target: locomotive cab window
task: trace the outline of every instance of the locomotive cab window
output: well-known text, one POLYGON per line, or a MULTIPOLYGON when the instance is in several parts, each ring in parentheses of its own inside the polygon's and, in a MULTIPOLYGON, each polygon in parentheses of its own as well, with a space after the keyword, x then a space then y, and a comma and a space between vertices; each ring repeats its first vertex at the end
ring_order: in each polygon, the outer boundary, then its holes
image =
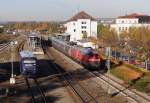
POLYGON ((22 61, 25 63, 36 63, 36 61, 26 60, 22 61))
POLYGON ((31 64, 25 64, 25 66, 34 66, 31 64))

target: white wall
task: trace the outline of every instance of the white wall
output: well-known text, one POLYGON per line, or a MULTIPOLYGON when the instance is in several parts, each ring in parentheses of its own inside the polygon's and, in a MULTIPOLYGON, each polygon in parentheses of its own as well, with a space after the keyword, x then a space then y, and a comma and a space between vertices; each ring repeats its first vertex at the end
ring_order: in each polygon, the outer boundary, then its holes
POLYGON ((127 31, 128 32, 131 27, 150 27, 150 24, 142 24, 138 23, 140 24, 112 24, 111 27, 113 29, 115 29, 118 34, 124 31, 127 31))
POLYGON ((116 19, 116 24, 137 24, 139 22, 138 18, 130 18, 132 19, 126 18, 118 18, 120 19, 116 19))
POLYGON ((79 19, 76 21, 71 21, 65 24, 64 26, 67 28, 66 33, 70 34, 71 37, 70 40, 71 41, 81 40, 83 35, 82 31, 86 31, 88 37, 91 36, 97 37, 97 21, 92 21, 89 19, 79 19), (84 21, 85 24, 83 24, 84 21))
POLYGON ((92 21, 91 24, 91 35, 90 36, 98 38, 97 37, 97 21, 92 21))
POLYGON ((1 25, 0 24, 0 28, 3 28, 5 26, 1 25))
POLYGON ((117 18, 115 24, 111 24, 110 26, 113 30, 114 28, 118 34, 119 34, 124 31, 128 32, 131 27, 150 27, 150 24, 143 24, 139 23, 139 19, 137 18, 130 18, 132 19, 126 18, 117 18))

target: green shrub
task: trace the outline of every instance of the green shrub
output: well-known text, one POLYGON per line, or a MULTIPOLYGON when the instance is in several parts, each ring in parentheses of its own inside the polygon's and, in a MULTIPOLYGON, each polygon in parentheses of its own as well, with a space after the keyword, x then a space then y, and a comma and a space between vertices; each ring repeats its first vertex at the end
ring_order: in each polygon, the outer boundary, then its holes
POLYGON ((144 77, 140 79, 137 81, 136 82, 134 85, 137 90, 145 92, 149 92, 150 90, 150 76, 144 76, 144 77))

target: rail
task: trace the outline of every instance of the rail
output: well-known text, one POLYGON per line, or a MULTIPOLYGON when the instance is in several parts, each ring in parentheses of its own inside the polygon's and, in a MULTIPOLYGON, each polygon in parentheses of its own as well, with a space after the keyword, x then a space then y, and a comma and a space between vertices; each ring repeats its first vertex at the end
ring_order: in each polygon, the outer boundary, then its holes
MULTIPOLYGON (((87 103, 91 102, 98 103, 98 101, 87 91, 89 90, 87 90, 82 86, 79 84, 77 80, 76 81, 74 77, 73 79, 73 77, 69 72, 63 73, 60 68, 61 67, 58 67, 54 62, 52 63, 51 64, 60 75, 61 73, 61 76, 65 81, 73 90, 79 97, 82 101, 83 103, 87 103)), ((49 58, 50 60, 50 56, 51 58, 49 51, 48 53, 47 49, 44 49, 47 50, 45 52, 49 58)))
MULTIPOLYGON (((118 90, 119 92, 117 94, 121 93, 130 98, 138 103, 141 103, 141 100, 148 101, 145 103, 148 103, 150 100, 150 99, 143 96, 139 94, 134 91, 129 89, 129 87, 126 87, 122 85, 122 84, 111 78, 107 76, 102 74, 99 72, 94 72, 90 73, 92 74, 99 78, 110 85, 111 86, 118 90), (114 85, 116 84, 119 86, 114 85), (109 79, 109 83, 108 81, 109 79)), ((113 94, 112 95, 113 97, 113 94)))
MULTIPOLYGON (((36 79, 33 79, 37 89, 40 94, 41 100, 42 98, 43 103, 48 103, 45 95, 43 90, 36 79)), ((25 78, 27 86, 32 98, 33 103, 37 103, 35 97, 34 93, 31 86, 29 81, 28 78, 25 78)))
POLYGON ((9 43, 5 43, 7 44, 1 44, 0 47, 0 52, 1 52, 5 49, 9 47, 9 43))
POLYGON ((22 38, 22 36, 20 36, 18 37, 14 40, 8 42, 4 44, 0 44, 0 54, 2 52, 9 47, 10 47, 10 42, 14 41, 23 40, 19 38, 22 38))

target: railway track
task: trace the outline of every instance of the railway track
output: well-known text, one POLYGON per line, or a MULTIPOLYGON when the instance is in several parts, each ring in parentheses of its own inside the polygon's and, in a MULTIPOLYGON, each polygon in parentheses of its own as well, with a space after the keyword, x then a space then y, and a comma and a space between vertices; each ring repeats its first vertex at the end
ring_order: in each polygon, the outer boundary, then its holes
MULTIPOLYGON (((10 51, 11 53, 10 48, 10 42, 9 42, 5 44, 1 47, 0 45, 1 49, 0 47, 0 53, 1 59, 0 57, 0 62, 9 62, 10 60, 11 55, 10 51)), ((18 57, 16 53, 20 52, 19 51, 18 49, 22 47, 23 49, 23 45, 25 41, 25 38, 22 38, 25 36, 21 36, 12 41, 18 41, 18 42, 17 46, 13 47, 15 48, 14 51, 15 56, 18 57)))
MULTIPOLYGON (((72 89, 77 95, 81 100, 83 103, 98 103, 98 101, 87 91, 89 90, 86 90, 82 85, 81 86, 79 82, 78 84, 78 81, 73 77, 71 73, 67 72, 64 73, 61 69, 61 68, 57 66, 53 61, 51 64, 53 67, 58 73, 59 75, 60 73, 60 76, 64 81, 67 85, 69 85, 72 89)), ((50 60, 51 58, 50 53, 47 51, 45 51, 45 52, 49 58, 50 60)))
POLYGON ((45 45, 43 45, 43 49, 45 53, 46 53, 48 57, 51 61, 51 63, 52 67, 56 70, 59 75, 60 73, 60 76, 64 81, 65 84, 72 88, 73 92, 80 98, 83 103, 98 103, 98 101, 87 91, 89 90, 86 90, 82 85, 81 86, 79 82, 78 84, 78 82, 69 72, 65 72, 65 74, 62 70, 62 68, 58 67, 54 62, 54 57, 53 59, 51 55, 48 51, 48 50, 45 45))
MULTIPOLYGON (((111 88, 115 88, 112 90, 114 91, 114 89, 115 89, 115 93, 109 95, 113 96, 119 94, 120 94, 126 98, 127 98, 127 101, 131 103, 150 103, 150 99, 149 98, 144 96, 139 93, 135 92, 135 91, 128 88, 124 86, 122 86, 124 85, 107 76, 102 74, 101 73, 97 71, 95 72, 91 72, 89 71, 90 74, 96 77, 97 77, 102 81, 106 83, 106 87, 108 85, 110 85, 111 88)), ((70 61, 67 62, 71 63, 70 61)))
MULTIPOLYGON (((6 48, 2 47, 5 49, 0 49, 1 58, 0 61, 5 62, 3 61, 9 62, 11 57, 10 56, 11 53, 10 53, 9 49, 7 50, 5 50, 7 47, 8 49, 10 45, 9 44, 8 42, 7 46, 4 47, 6 48), (1 52, 1 50, 2 50, 2 51, 1 52)), ((23 50, 23 45, 24 47, 25 40, 21 42, 20 42, 18 46, 17 45, 16 50, 17 51, 14 55, 16 56, 14 57, 18 57, 18 53, 22 50, 23 50)), ((9 76, 9 74, 7 70, 2 68, 0 68, 0 75, 4 75, 9 76)))
MULTIPOLYGON (((45 95, 43 90, 40 85, 41 84, 37 81, 38 80, 34 78, 32 82, 30 82, 29 78, 25 78, 25 81, 29 91, 31 95, 32 101, 34 103, 48 103, 45 95), (40 96, 41 101, 38 100, 39 96, 36 96, 35 92, 37 92, 37 90, 40 96), (34 88, 33 83, 34 81, 35 86, 34 88), (35 88, 36 88, 36 90, 32 90, 35 88)), ((26 41, 25 39, 20 45, 17 51, 19 52, 23 50, 24 45, 26 41)))
POLYGON ((7 44, 5 44, 1 46, 0 47, 0 53, 1 59, 0 57, 0 62, 5 62, 6 61, 5 58, 7 59, 11 57, 10 56, 8 53, 10 52, 9 48, 10 46, 8 42, 7 44), (7 54, 7 55, 6 56, 6 54, 7 54))
MULTIPOLYGON (((119 97, 115 97, 114 99, 110 98, 110 97, 97 82, 93 80, 87 80, 89 81, 85 83, 81 81, 80 82, 80 77, 76 76, 76 73, 75 75, 71 73, 67 72, 66 71, 64 76, 63 74, 62 76, 61 71, 58 71, 61 76, 67 85, 69 85, 80 99, 83 101, 81 102, 87 103, 91 102, 98 103, 106 103, 104 102, 109 103, 109 102, 112 103, 124 103, 123 100, 117 100, 121 98, 119 97), (87 100, 85 99, 90 98, 87 100), (92 83, 89 82, 94 82, 92 83)), ((65 63, 65 65, 70 64, 72 65, 70 65, 71 67, 69 68, 75 67, 75 64, 64 56, 62 55, 63 57, 62 61, 68 61, 63 63, 65 63)), ((44 48, 46 54, 47 54, 49 58, 52 58, 51 62, 55 60, 52 54, 51 56, 51 53, 49 53, 47 48, 43 47, 43 50, 44 48)), ((55 65, 56 67, 52 67, 56 69, 57 68, 59 69, 60 68, 55 65)), ((86 74, 80 74, 83 76, 86 74)), ((49 50, 52 52, 54 51, 49 50)), ((83 69, 81 70, 80 68, 81 72, 83 69)), ((84 70, 86 70, 85 68, 84 70)), ((55 57, 55 54, 54 55, 55 57)))
POLYGON ((4 51, 6 49, 10 47, 10 42, 15 41, 23 40, 22 39, 21 35, 20 37, 18 37, 14 40, 8 42, 4 44, 0 44, 0 53, 4 51))
MULTIPOLYGON (((40 95, 42 102, 43 103, 48 103, 45 95, 43 90, 36 79, 32 79, 34 80, 34 83, 36 87, 37 90, 35 91, 38 91, 40 95)), ((34 95, 36 95, 32 89, 33 87, 31 87, 31 83, 30 83, 28 78, 25 78, 25 79, 27 86, 32 98, 32 102, 35 103, 37 103, 37 101, 36 99, 39 99, 35 97, 37 96, 34 95)), ((41 103, 41 102, 40 101, 40 103, 41 103)), ((35 87, 34 87, 34 88, 35 88, 35 87)))
POLYGON ((97 72, 90 73, 96 76, 100 79, 105 82, 110 86, 118 90, 118 92, 113 93, 112 96, 118 95, 119 93, 122 94, 128 98, 132 101, 134 101, 131 103, 150 103, 150 98, 144 96, 139 94, 140 93, 138 93, 134 91, 129 89, 129 87, 125 87, 120 83, 113 79, 108 76, 104 75, 99 72, 95 71, 97 72))
MULTIPOLYGON (((132 101, 134 101, 130 103, 141 103, 141 101, 144 101, 142 103, 150 103, 150 98, 142 95, 138 93, 133 90, 130 90, 129 87, 122 86, 124 85, 122 84, 106 75, 105 75, 98 71, 92 72, 90 72, 87 68, 86 71, 87 71, 92 75, 97 77, 107 83, 112 87, 118 90, 118 92, 116 92, 113 94, 111 95, 113 96, 119 94, 119 93, 122 94, 127 97, 132 101), (118 86, 116 86, 117 83, 118 86)), ((69 61, 67 61, 70 63, 73 63, 69 61)))
MULTIPOLYGON (((36 79, 32 79, 34 80, 34 84, 36 85, 37 91, 39 91, 40 96, 43 103, 48 103, 46 99, 46 97, 43 91, 43 90, 36 79)), ((29 91, 31 95, 32 101, 33 103, 37 103, 36 98, 33 91, 32 92, 32 88, 28 78, 25 78, 26 83, 29 91)), ((18 51, 18 53, 23 50, 24 45, 26 41, 24 40, 20 45, 17 51, 18 51)), ((40 101, 40 103, 41 103, 41 102, 40 101)))
POLYGON ((24 45, 26 41, 25 39, 24 41, 22 41, 17 49, 18 53, 23 50, 24 45))
MULTIPOLYGON (((15 47, 15 53, 14 53, 15 58, 18 58, 18 55, 20 51, 23 50, 23 48, 25 43, 25 40, 19 42, 18 46, 15 47)), ((10 71, 4 67, 0 68, 0 74, 3 78, 7 78, 10 77, 10 71)), ((10 62, 10 59, 11 58, 9 54, 10 54, 10 51, 7 52, 7 51, 3 51, 3 53, 1 54, 4 62, 5 59, 8 59, 7 62, 10 62)), ((15 60, 15 61, 18 61, 18 59, 15 60)), ((18 79, 18 76, 16 78, 18 79)), ((17 70, 18 72, 19 70, 17 70)), ((5 88, 5 86, 3 88, 5 88)), ((17 69, 19 69, 17 68, 17 69)), ((9 85, 7 84, 7 85, 9 85)), ((8 87, 9 87, 9 86, 8 87)))
POLYGON ((0 47, 0 52, 1 52, 5 49, 9 47, 9 43, 5 43, 7 44, 1 44, 0 47))

